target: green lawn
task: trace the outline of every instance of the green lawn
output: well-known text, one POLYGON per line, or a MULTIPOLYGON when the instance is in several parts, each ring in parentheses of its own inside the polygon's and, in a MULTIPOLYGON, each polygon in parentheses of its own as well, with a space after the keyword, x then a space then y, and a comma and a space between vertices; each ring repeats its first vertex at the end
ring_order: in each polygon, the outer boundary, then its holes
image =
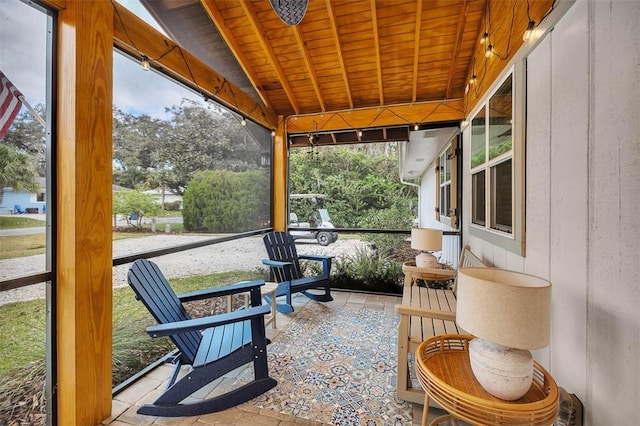
MULTIPOLYGON (((41 254, 45 254, 45 236, 44 232, 39 234, 35 234, 14 236, 4 236, 0 237, 0 259, 7 259, 30 256, 41 254)), ((113 239, 115 240, 129 238, 134 238, 152 235, 153 234, 139 233, 113 233, 113 239)))
POLYGON ((15 215, 17 216, 0 216, 0 229, 11 229, 22 228, 43 227, 45 226, 45 222, 41 220, 36 220, 36 219, 15 215))

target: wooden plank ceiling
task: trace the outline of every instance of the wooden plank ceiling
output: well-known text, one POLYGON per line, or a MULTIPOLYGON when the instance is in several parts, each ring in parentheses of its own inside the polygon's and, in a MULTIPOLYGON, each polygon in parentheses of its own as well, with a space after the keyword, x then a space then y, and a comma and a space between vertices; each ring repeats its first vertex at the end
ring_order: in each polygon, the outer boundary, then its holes
MULTIPOLYGON (((418 107, 436 102, 449 106, 450 114, 442 112, 421 122, 418 118, 397 118, 395 125, 376 128, 367 140, 389 140, 391 134, 398 134, 398 124, 403 124, 404 135, 417 124, 423 126, 449 120, 460 121, 465 115, 460 106, 473 68, 480 38, 487 29, 488 2, 484 0, 310 0, 305 16, 297 26, 287 26, 276 14, 267 0, 141 0, 175 41, 240 87, 246 87, 247 80, 255 91, 247 92, 277 114, 290 119, 315 114, 319 117, 340 116, 344 124, 334 124, 332 130, 342 127, 338 132, 322 134, 321 129, 313 129, 320 143, 339 143, 356 142, 364 137, 344 116, 351 111, 378 109, 398 115, 396 108, 418 107), (343 131, 350 128, 352 132, 346 137, 343 131)), ((290 136, 291 143, 308 145, 310 128, 290 136)), ((549 1, 531 0, 537 11, 548 7, 549 1)), ((514 37, 521 38, 527 19, 515 33, 514 37)), ((529 4, 522 1, 519 10, 529 4)), ((515 15, 517 1, 512 8, 515 15)), ((313 118, 317 128, 319 119, 313 118)))

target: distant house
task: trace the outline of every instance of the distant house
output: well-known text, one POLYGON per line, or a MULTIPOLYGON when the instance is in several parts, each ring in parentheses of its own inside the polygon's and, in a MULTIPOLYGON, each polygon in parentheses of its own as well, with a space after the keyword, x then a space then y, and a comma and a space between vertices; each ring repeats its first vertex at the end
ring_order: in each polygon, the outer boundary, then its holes
POLYGON ((15 213, 15 206, 18 205, 22 210, 26 211, 26 209, 34 209, 33 212, 37 209, 38 213, 44 213, 46 208, 46 179, 38 177, 36 180, 39 188, 38 192, 16 191, 10 187, 5 187, 3 190, 3 194, 2 201, 0 205, 0 214, 11 214, 15 213))
POLYGON ((182 195, 177 194, 176 192, 170 189, 158 187, 150 190, 144 191, 144 193, 156 195, 158 204, 164 206, 169 203, 174 203, 179 201, 180 209, 182 208, 182 195))

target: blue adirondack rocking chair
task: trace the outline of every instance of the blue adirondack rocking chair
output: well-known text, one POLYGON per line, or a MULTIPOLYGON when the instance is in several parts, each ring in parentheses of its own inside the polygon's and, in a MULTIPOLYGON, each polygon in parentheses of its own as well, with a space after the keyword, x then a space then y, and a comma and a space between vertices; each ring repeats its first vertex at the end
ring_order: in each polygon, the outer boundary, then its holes
POLYGON ((174 359, 175 368, 164 393, 152 404, 143 405, 137 412, 146 415, 173 417, 199 415, 224 410, 250 400, 276 386, 277 381, 268 375, 266 346, 268 341, 265 335, 264 315, 270 313, 270 307, 261 303, 260 287, 265 281, 253 281, 217 288, 192 292, 177 296, 156 264, 145 259, 135 260, 129 271, 128 280, 137 297, 146 306, 158 323, 145 331, 152 337, 169 336, 180 352, 174 359), (249 308, 203 318, 192 319, 183 306, 183 302, 233 294, 249 291, 251 303, 249 308), (224 394, 195 402, 181 403, 184 399, 211 382, 236 368, 253 361, 254 380, 224 394), (177 381, 178 374, 182 365, 191 365, 191 370, 177 381))
POLYGON ((276 307, 279 312, 290 313, 294 311, 292 304, 292 294, 298 292, 302 293, 313 300, 327 302, 334 300, 330 294, 330 285, 329 276, 331 268, 332 257, 316 255, 298 255, 293 237, 287 232, 274 232, 265 233, 263 240, 269 259, 265 259, 261 262, 270 267, 270 273, 272 277, 278 284, 276 291, 276 296, 286 296, 285 303, 277 303, 276 307), (322 274, 314 276, 305 277, 300 266, 299 260, 310 260, 322 263, 322 274), (312 289, 324 289, 324 293, 318 294, 307 290, 312 289))

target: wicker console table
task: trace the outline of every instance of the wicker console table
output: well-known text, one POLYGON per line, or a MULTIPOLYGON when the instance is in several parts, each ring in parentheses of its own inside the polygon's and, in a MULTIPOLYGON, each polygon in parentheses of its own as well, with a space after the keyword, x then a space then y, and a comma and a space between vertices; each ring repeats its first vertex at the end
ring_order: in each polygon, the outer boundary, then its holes
POLYGON ((426 426, 430 397, 450 414, 432 420, 431 426, 447 418, 461 419, 474 425, 533 425, 548 426, 556 420, 559 401, 559 395, 557 386, 551 375, 536 362, 534 362, 534 379, 531 388, 521 399, 514 401, 506 401, 495 397, 486 392, 475 379, 469 362, 468 345, 473 336, 465 335, 440 335, 426 340, 420 344, 416 352, 416 368, 418 377, 425 391, 425 399, 423 412, 422 425, 426 426))

